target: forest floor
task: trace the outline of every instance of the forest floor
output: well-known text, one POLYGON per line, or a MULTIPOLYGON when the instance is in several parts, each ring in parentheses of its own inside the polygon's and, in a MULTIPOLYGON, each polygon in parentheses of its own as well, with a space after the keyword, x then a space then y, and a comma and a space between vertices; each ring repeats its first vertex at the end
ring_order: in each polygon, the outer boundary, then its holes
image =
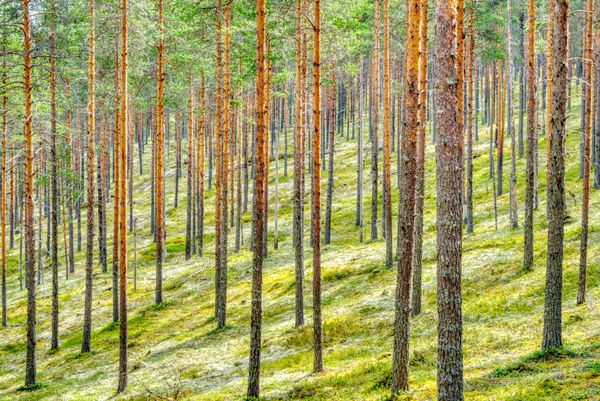
MULTIPOLYGON (((170 150, 167 175, 167 260, 164 266, 164 304, 154 305, 154 247, 149 227, 150 195, 149 166, 141 178, 136 164, 134 188, 135 215, 138 219, 138 290, 129 282, 129 342, 130 384, 127 393, 115 397, 118 367, 119 329, 111 323, 112 310, 110 260, 112 253, 109 245, 109 273, 103 273, 96 265, 94 280, 92 353, 80 354, 84 293, 84 252, 77 252, 75 274, 65 281, 62 255, 60 285, 60 350, 50 353, 50 327, 51 287, 49 259, 45 259, 44 281, 38 292, 38 378, 43 386, 34 392, 18 390, 24 382, 26 291, 19 289, 18 270, 19 242, 9 254, 9 327, 0 329, 0 399, 31 400, 181 399, 190 400, 241 400, 246 391, 250 322, 251 253, 248 249, 251 213, 244 213, 244 250, 233 253, 234 229, 230 234, 227 328, 217 331, 214 317, 214 188, 206 192, 205 255, 185 261, 186 180, 181 179, 179 208, 174 208, 174 150, 170 150)), ((539 207, 535 213, 535 267, 529 272, 522 268, 525 157, 517 159, 520 228, 509 229, 510 138, 505 139, 504 194, 498 198, 498 231, 495 230, 491 182, 489 178, 488 127, 481 125, 479 141, 475 142, 474 161, 475 233, 463 236, 463 309, 465 388, 465 400, 600 400, 600 192, 592 190, 590 209, 590 237, 587 304, 576 307, 582 182, 579 178, 579 104, 574 102, 568 124, 566 201, 569 218, 565 226, 565 249, 563 310, 564 350, 546 353, 540 351, 543 318, 546 242, 545 196, 546 136, 540 136, 539 207)), ((312 374, 311 258, 308 237, 310 210, 307 203, 306 235, 305 327, 294 328, 294 265, 291 228, 292 161, 289 157, 289 177, 283 177, 283 157, 280 161, 280 249, 273 250, 273 221, 271 208, 268 257, 264 268, 263 337, 261 384, 264 400, 384 400, 389 397, 396 269, 384 267, 385 244, 383 240, 359 242, 355 223, 356 189, 356 141, 337 137, 332 235, 332 244, 323 247, 324 374, 312 374)), ((436 396, 436 340, 437 329, 435 251, 435 151, 429 140, 427 156, 423 265, 423 312, 411 322, 410 392, 397 397, 401 400, 434 400, 436 396)), ((365 238, 370 238, 370 187, 365 185, 365 238)), ((112 242, 112 203, 108 204, 108 244, 112 242)), ((370 182, 370 155, 367 151, 363 182, 370 182)), ((274 188, 274 162, 270 162, 270 188, 274 188)), ((394 184, 394 220, 399 192, 394 184)), ((133 257, 133 235, 129 235, 131 261, 133 257)))

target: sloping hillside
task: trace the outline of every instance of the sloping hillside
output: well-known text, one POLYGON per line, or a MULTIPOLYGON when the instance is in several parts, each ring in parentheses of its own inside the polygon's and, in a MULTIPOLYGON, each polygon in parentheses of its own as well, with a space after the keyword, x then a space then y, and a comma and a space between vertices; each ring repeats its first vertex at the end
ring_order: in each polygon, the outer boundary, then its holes
MULTIPOLYGON (((463 280, 464 357, 467 400, 600 400, 600 192, 592 191, 590 210, 589 293, 586 305, 575 307, 579 248, 581 183, 578 178, 579 104, 572 105, 568 139, 567 204, 570 219, 566 222, 563 313, 565 351, 540 353, 545 275, 545 137, 540 138, 540 203, 535 215, 535 266, 529 273, 522 270, 523 229, 510 230, 508 218, 508 183, 510 148, 505 155, 506 193, 498 199, 498 231, 494 229, 491 182, 488 176, 488 131, 484 125, 475 149, 474 172, 475 233, 464 237, 463 280)), ((261 384, 265 400, 382 400, 388 398, 390 383, 395 269, 384 268, 384 241, 358 242, 358 229, 355 225, 356 142, 337 137, 332 244, 323 247, 325 374, 311 375, 312 352, 310 251, 307 247, 306 279, 307 325, 301 329, 293 328, 294 286, 293 252, 291 242, 291 206, 292 176, 285 177, 280 163, 280 249, 272 249, 272 225, 264 277, 264 338, 261 384)), ((174 154, 171 150, 167 166, 167 261, 164 267, 165 305, 154 306, 154 251, 149 228, 150 192, 149 176, 135 176, 135 214, 138 219, 138 281, 136 291, 130 281, 130 388, 116 399, 144 400, 148 399, 241 400, 245 393, 249 344, 251 252, 247 250, 250 231, 250 213, 244 215, 244 251, 229 256, 228 324, 224 330, 216 330, 213 305, 214 295, 213 189, 207 192, 206 255, 185 261, 185 189, 178 208, 173 208, 174 154)), ((107 400, 115 395, 118 366, 118 327, 111 324, 111 274, 95 270, 94 285, 92 354, 80 355, 84 292, 84 252, 77 253, 76 273, 67 280, 60 278, 60 350, 50 353, 50 273, 46 263, 45 282, 39 287, 38 342, 38 370, 42 388, 33 392, 19 391, 24 376, 26 292, 18 288, 19 243, 9 254, 9 327, 0 329, 0 398, 22 400, 107 400)), ((434 400, 436 393, 435 177, 434 148, 430 142, 427 154, 424 253, 424 312, 411 322, 411 391, 398 399, 434 400)), ((520 219, 522 223, 525 159, 517 163, 520 219)), ((271 189, 274 185, 274 163, 270 164, 271 189)), ((365 174, 368 178, 370 157, 366 157, 365 174)), ((131 255, 133 259, 133 235, 129 236, 131 255)), ((394 211, 399 196, 394 188, 394 211)), ((365 207, 366 221, 370 219, 370 208, 365 207)))

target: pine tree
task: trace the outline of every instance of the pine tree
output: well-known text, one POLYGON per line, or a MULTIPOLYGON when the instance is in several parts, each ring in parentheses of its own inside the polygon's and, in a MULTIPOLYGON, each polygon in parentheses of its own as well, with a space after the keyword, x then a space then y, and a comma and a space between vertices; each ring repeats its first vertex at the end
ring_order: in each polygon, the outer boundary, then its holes
POLYGON ((413 245, 412 262, 413 276, 411 302, 412 309, 410 314, 413 316, 420 314, 421 309, 422 273, 423 218, 424 206, 425 170, 426 133, 427 125, 426 117, 427 99, 427 76, 428 72, 427 61, 427 45, 428 5, 426 0, 421 0, 420 41, 419 76, 419 130, 417 140, 417 150, 415 194, 415 215, 413 231, 413 245))
POLYGON ((372 211, 371 220, 371 240, 377 240, 377 217, 378 195, 378 160, 379 144, 378 137, 380 85, 379 83, 380 47, 380 4, 379 0, 374 0, 374 40, 371 69, 371 95, 370 95, 372 115, 371 122, 371 139, 372 143, 371 160, 371 207, 372 211))
POLYGON ((537 89, 536 80, 535 51, 535 25, 536 21, 535 8, 535 0, 528 0, 528 15, 527 56, 527 138, 526 163, 526 180, 525 203, 524 230, 524 268, 527 270, 532 268, 534 262, 533 247, 533 233, 534 189, 535 152, 537 129, 536 124, 537 118, 536 113, 537 109, 536 104, 537 89))
POLYGON ((293 142, 294 146, 293 150, 294 156, 293 201, 293 235, 295 270, 295 324, 297 328, 304 324, 304 300, 303 289, 304 267, 304 229, 303 225, 304 203, 304 197, 302 181, 304 176, 304 133, 305 129, 302 124, 303 118, 303 94, 304 86, 302 70, 302 34, 303 26, 302 22, 303 0, 296 0, 295 7, 295 39, 296 61, 294 97, 294 137, 293 142))
POLYGON ((514 229, 518 228, 517 184, 516 161, 517 154, 516 145, 516 135, 513 122, 513 83, 512 79, 513 75, 512 44, 512 27, 511 0, 507 0, 507 84, 507 94, 506 98, 507 116, 508 123, 507 126, 508 134, 511 139, 510 145, 511 147, 511 162, 510 185, 510 200, 509 211, 511 228, 514 229))
POLYGON ((23 28, 24 92, 25 126, 25 211, 24 221, 26 254, 27 296, 27 324, 26 365, 25 386, 31 388, 37 386, 36 377, 36 294, 35 271, 35 235, 33 194, 34 190, 33 151, 33 122, 31 89, 32 85, 31 79, 32 75, 31 58, 31 36, 29 10, 29 0, 23 0, 23 28))
POLYGON ((314 12, 313 29, 314 35, 313 58, 313 120, 314 124, 313 141, 312 197, 313 237, 312 241, 313 253, 313 330, 314 338, 313 371, 317 373, 323 371, 323 342, 321 300, 321 218, 321 160, 319 156, 321 144, 321 100, 320 55, 321 13, 320 0, 314 0, 314 12))
POLYGON ((544 323, 542 348, 562 347, 562 278, 565 195, 564 181, 565 171, 565 154, 564 150, 566 117, 567 59, 569 0, 555 0, 554 19, 554 30, 551 43, 552 49, 552 83, 550 91, 552 93, 551 106, 547 111, 550 115, 550 128, 548 132, 550 143, 550 156, 548 160, 547 197, 548 242, 547 249, 546 281, 544 311, 544 323))
POLYGON ((464 8, 464 1, 460 0, 456 3, 437 1, 436 6, 436 48, 435 52, 437 105, 438 143, 436 147, 437 213, 437 250, 438 332, 438 361, 437 365, 438 401, 463 401, 462 325, 461 303, 462 201, 463 147, 462 134, 458 122, 460 111, 458 64, 455 50, 457 43, 456 37, 461 35, 456 20, 464 8))
POLYGON ((119 228, 119 316, 120 335, 119 348, 119 378, 117 392, 123 392, 127 388, 128 376, 128 330, 127 307, 127 236, 126 227, 127 205, 126 201, 127 197, 127 171, 126 167, 127 151, 126 141, 128 129, 128 81, 127 77, 128 65, 128 25, 127 0, 121 0, 121 47, 120 80, 121 94, 120 114, 119 166, 120 170, 119 175, 119 228))
MULTIPOLYGON (((57 129, 56 122, 57 118, 56 105, 56 68, 55 45, 55 5, 54 0, 51 0, 50 5, 51 33, 50 31, 50 96, 51 114, 50 118, 51 128, 51 161, 52 165, 51 184, 51 232, 52 242, 51 246, 52 282, 52 312, 51 349, 58 349, 58 316, 59 312, 58 297, 58 172, 57 149, 57 129)), ((3 215, 2 221, 4 226, 5 219, 3 215)), ((3 181, 2 185, 4 185, 4 176, 3 181)))
POLYGON ((417 141, 420 122, 419 117, 419 57, 421 9, 420 0, 409 0, 407 9, 406 63, 404 86, 404 135, 400 152, 401 165, 400 170, 402 176, 400 191, 403 195, 399 203, 399 238, 398 261, 396 283, 396 300, 394 334, 393 368, 392 377, 393 381, 392 394, 408 388, 409 342, 409 332, 411 308, 412 260, 416 176, 417 141))
POLYGON ((262 287, 263 253, 264 232, 265 196, 265 163, 264 156, 266 147, 265 90, 266 85, 265 68, 265 0, 257 0, 256 10, 257 18, 256 30, 257 36, 256 87, 256 151, 254 161, 255 165, 254 184, 254 202, 253 215, 254 235, 252 281, 251 320, 249 374, 247 396, 259 398, 260 388, 260 364, 261 342, 262 310, 262 287))
POLYGON ((577 304, 585 303, 587 258, 588 246, 590 187, 590 166, 591 150, 592 100, 593 66, 592 62, 593 38, 593 0, 587 0, 585 4, 585 20, 584 43, 583 55, 584 63, 583 95, 585 99, 584 106, 584 126, 582 127, 584 132, 584 168, 582 206, 582 218, 580 250, 580 262, 578 286, 577 304))
MULTIPOLYGON (((8 123, 7 119, 8 109, 8 92, 5 90, 2 96, 2 155, 0 191, 0 201, 1 237, 2 279, 1 285, 2 321, 2 326, 7 326, 7 299, 6 270, 7 266, 6 241, 6 215, 7 193, 6 189, 7 171, 7 159, 8 153, 7 149, 8 123)), ((4 58, 3 65, 2 85, 6 88, 7 82, 7 65, 6 58, 4 58)))
POLYGON ((386 246, 386 267, 391 267, 393 260, 392 223, 391 190, 391 137, 392 123, 391 106, 392 108, 391 82, 390 27, 389 0, 383 0, 384 18, 384 69, 383 73, 384 85, 384 132, 383 145, 384 167, 383 186, 384 206, 385 210, 384 213, 385 220, 382 222, 385 234, 386 246))
POLYGON ((86 198, 87 204, 86 268, 85 275, 85 303, 82 345, 81 352, 91 352, 92 298, 94 256, 93 251, 94 225, 94 164, 95 110, 95 0, 89 0, 89 29, 88 46, 89 50, 88 65, 88 125, 87 138, 88 142, 87 169, 87 194, 86 198))
POLYGON ((164 178, 164 124, 163 120, 164 114, 164 73, 163 69, 164 59, 164 11, 163 0, 158 0, 158 43, 157 50, 158 54, 157 79, 157 117, 156 160, 156 255, 156 278, 155 301, 158 305, 163 302, 162 280, 162 271, 164 244, 164 215, 163 211, 164 207, 164 196, 163 192, 164 188, 163 182, 164 178))

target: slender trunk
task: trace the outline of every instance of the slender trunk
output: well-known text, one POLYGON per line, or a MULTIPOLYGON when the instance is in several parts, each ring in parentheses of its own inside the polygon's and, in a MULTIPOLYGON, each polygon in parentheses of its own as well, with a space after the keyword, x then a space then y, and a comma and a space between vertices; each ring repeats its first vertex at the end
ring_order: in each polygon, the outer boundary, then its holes
POLYGON ((391 144, 392 117, 391 113, 392 103, 392 91, 390 43, 390 29, 389 0, 384 0, 383 6, 384 10, 384 69, 383 73, 384 99, 384 129, 383 148, 384 164, 383 175, 384 219, 382 222, 386 244, 386 267, 391 267, 393 262, 392 214, 391 187, 391 144))
POLYGON ((427 13, 428 9, 426 0, 421 0, 421 9, 419 33, 420 38, 419 73, 419 101, 418 109, 419 117, 419 129, 417 139, 417 152, 416 171, 415 194, 415 206, 413 234, 413 245, 412 262, 413 276, 411 302, 412 307, 411 315, 415 316, 421 313, 422 268, 423 224, 424 200, 426 135, 427 121, 426 122, 427 94, 427 28, 428 24, 427 13))
MULTIPOLYGON (((596 189, 600 188, 600 45, 596 45, 594 53, 595 62, 595 92, 594 96, 595 98, 594 113, 595 127, 593 136, 594 164, 594 188, 596 189)), ((595 43, 600 43, 600 10, 596 9, 596 20, 595 43)))
POLYGON ((295 23, 296 69, 294 95, 295 100, 294 105, 294 127, 293 150, 294 156, 293 201, 293 238, 295 262, 295 326, 300 328, 304 323, 304 303, 303 288, 304 266, 304 229, 303 225, 304 203, 304 196, 302 182, 304 171, 304 129, 302 116, 303 110, 303 96, 304 84, 302 70, 302 32, 303 26, 302 22, 303 0, 296 0, 295 9, 295 23))
MULTIPOLYGON (((51 161, 52 165, 51 184, 51 232, 52 242, 51 246, 52 270, 52 317, 51 340, 51 349, 58 349, 58 320, 59 316, 58 293, 58 164, 57 157, 56 94, 56 70, 55 47, 55 5, 54 0, 51 0, 50 5, 51 33, 50 31, 50 92, 51 114, 50 120, 51 126, 51 161)), ((6 325, 6 301, 5 297, 6 293, 5 284, 5 246, 4 242, 5 234, 4 230, 5 214, 3 205, 2 214, 3 243, 2 247, 3 255, 3 278, 2 282, 3 290, 2 294, 3 316, 3 324, 6 325)), ((4 203, 5 190, 4 185, 5 176, 4 178, 5 162, 3 158, 2 197, 4 203)), ((6 110, 6 104, 3 109, 6 110)))
POLYGON ((174 207, 176 208, 178 207, 179 189, 179 179, 181 175, 181 129, 182 131, 181 122, 181 112, 178 111, 176 117, 176 161, 175 184, 175 192, 174 207))
MULTIPOLYGON (((331 240, 331 229, 332 207, 332 202, 334 182, 334 150, 335 142, 336 126, 339 121, 339 117, 336 122, 336 99, 335 84, 332 84, 329 93, 330 98, 329 101, 330 120, 329 135, 329 149, 328 172, 327 184, 326 203, 325 221, 324 240, 324 244, 330 244, 331 240)), ((332 71, 331 81, 335 82, 335 77, 332 71)))
POLYGON ((35 259, 35 237, 33 191, 34 182, 33 161, 34 156, 33 149, 33 123, 31 90, 32 86, 31 79, 32 68, 31 63, 31 53, 30 44, 31 38, 29 12, 29 0, 23 0, 23 8, 24 58, 25 132, 25 223, 24 227, 25 231, 27 290, 27 324, 26 365, 25 386, 30 387, 36 386, 36 309, 35 259))
POLYGON ((511 147, 511 158, 510 189, 510 202, 509 211, 511 228, 514 229, 518 228, 518 213, 517 196, 516 151, 516 135, 513 123, 513 69, 511 37, 511 22, 512 18, 511 9, 511 0, 507 0, 507 94, 506 98, 507 116, 507 132, 511 139, 510 145, 511 147))
POLYGON ((158 0, 158 43, 157 100, 157 121, 156 154, 156 255, 156 277, 155 300, 156 304, 161 304, 163 301, 162 280, 162 276, 164 228, 163 214, 164 204, 163 184, 164 176, 164 127, 163 123, 164 105, 164 73, 163 69, 164 59, 164 15, 163 0, 158 0))
POLYGON ((529 0, 528 13, 527 72, 527 142, 526 165, 526 180, 525 203, 524 228, 524 269, 528 270, 532 268, 534 263, 533 236, 534 232, 533 227, 535 163, 535 153, 537 129, 536 102, 537 91, 535 61, 535 27, 536 23, 535 6, 535 0, 529 0))
POLYGON ((99 131, 99 145, 97 161, 97 175, 98 217, 98 261, 102 269, 103 274, 107 272, 106 230, 106 196, 107 186, 106 175, 107 165, 106 167, 107 159, 108 139, 105 125, 101 124, 99 131))
POLYGON ((364 226, 363 190, 363 165, 364 161, 363 148, 362 120, 363 116, 363 85, 362 80, 364 73, 364 66, 363 57, 361 53, 359 61, 359 69, 357 77, 358 105, 358 119, 357 142, 358 151, 357 152, 357 213, 356 224, 359 228, 359 241, 363 242, 364 226))
POLYGON ((120 318, 119 365, 119 378, 117 391, 122 392, 127 388, 128 376, 128 346, 127 289, 127 236, 126 227, 127 205, 126 201, 128 189, 126 185, 127 173, 126 165, 127 157, 127 150, 126 141, 128 129, 128 79, 127 75, 128 67, 128 31, 127 0, 121 0, 121 61, 120 65, 121 71, 120 81, 121 89, 120 121, 119 162, 120 173, 119 177, 120 181, 119 198, 119 287, 119 314, 120 318))
POLYGON ((372 112, 371 125, 371 139, 372 143, 371 164, 371 207, 372 211, 371 220, 371 240, 377 240, 377 217, 378 195, 378 152, 379 148, 378 137, 379 111, 379 60, 379 52, 380 44, 379 40, 380 34, 380 5, 379 0, 374 0, 374 44, 372 60, 371 77, 372 92, 371 93, 371 108, 372 112))
POLYGON ((507 89, 505 85, 507 73, 507 69, 503 64, 500 69, 500 76, 498 90, 498 98, 497 105, 498 109, 497 116, 497 130, 498 134, 496 143, 497 149, 497 196, 501 196, 503 193, 503 164, 505 129, 505 105, 504 101, 507 89))
POLYGON ((472 7, 469 13, 468 51, 467 52, 468 62, 466 83, 467 87, 467 118, 466 125, 467 129, 466 176, 466 190, 465 195, 466 199, 465 206, 466 211, 465 216, 467 233, 473 233, 474 226, 473 215, 473 96, 474 46, 474 11, 472 7))
POLYGON ((200 123, 198 139, 198 178, 198 233, 198 245, 197 249, 200 256, 203 256, 204 234, 204 175, 205 153, 206 118, 205 113, 205 76, 203 71, 202 73, 201 79, 200 104, 200 123))
POLYGON ((593 0, 587 0, 586 4, 584 44, 584 66, 583 95, 585 99, 584 122, 583 130, 584 134, 584 156, 582 210, 582 220, 580 250, 580 262, 578 286, 577 304, 585 303, 588 242, 589 199, 590 193, 590 170, 591 142, 592 88, 594 87, 592 55, 593 37, 593 0))
POLYGON ((265 205, 264 201, 265 195, 265 161, 263 156, 266 150, 265 103, 265 0, 257 0, 257 19, 256 30, 257 34, 256 93, 256 151, 254 161, 255 165, 253 223, 255 227, 254 236, 252 280, 250 351, 249 362, 249 374, 247 392, 247 396, 258 398, 260 389, 260 364, 261 342, 262 308, 262 281, 263 259, 264 223, 265 205))
POLYGON ((192 232, 192 221, 193 215, 192 208, 194 200, 193 181, 193 167, 194 163, 193 156, 193 139, 194 135, 193 128, 193 85, 190 83, 188 102, 188 146, 187 150, 188 154, 187 183, 187 194, 186 235, 185 258, 187 260, 191 259, 192 251, 192 244, 194 240, 192 232))
POLYGON ((525 71, 524 64, 527 59, 525 44, 525 13, 521 12, 519 16, 519 53, 522 57, 524 62, 520 63, 519 72, 519 110, 518 133, 518 155, 520 159, 524 153, 524 117, 526 105, 526 95, 527 97, 526 86, 525 71))
MULTIPOLYGON (((119 43, 119 35, 115 41, 115 75, 114 79, 115 103, 117 106, 115 109, 115 126, 113 134, 114 152, 113 150, 114 164, 114 172, 113 176, 114 184, 113 221, 113 233, 112 278, 112 299, 113 303, 112 308, 113 323, 119 322, 119 271, 119 251, 118 247, 119 231, 119 218, 120 214, 119 207, 119 194, 120 188, 119 179, 120 169, 119 165, 120 133, 120 113, 119 106, 121 102, 120 79, 119 80, 120 70, 119 43)), ((116 19, 116 25, 115 29, 119 32, 119 16, 117 12, 116 19)), ((141 136, 139 140, 141 144, 141 136)))
MULTIPOLYGON (((7 264, 6 245, 6 199, 7 193, 6 189, 7 169, 7 158, 8 154, 7 150, 8 130, 7 118, 8 110, 8 98, 6 90, 2 98, 2 163, 1 168, 2 168, 0 184, 0 209, 1 229, 2 277, 1 287, 2 289, 1 299, 2 307, 2 326, 7 326, 7 296, 6 273, 7 264)), ((6 58, 4 58, 3 65, 3 72, 2 83, 4 87, 7 82, 7 65, 6 58)), ((53 287, 53 330, 54 326, 54 286, 53 287)), ((56 302, 56 317, 58 317, 58 303, 56 302)), ((54 39, 54 29, 52 36, 54 39)), ((56 301, 58 300, 56 295, 56 301)), ((53 1, 51 4, 54 5, 53 1)), ((53 283, 54 284, 54 276, 53 283)))
POLYGON ((88 142, 87 169, 87 216, 86 255, 85 290, 85 304, 84 313, 83 332, 81 352, 90 352, 91 348, 92 302, 93 271, 94 261, 93 251, 94 247, 93 241, 94 235, 94 164, 95 110, 95 95, 94 91, 95 79, 95 0, 89 0, 89 32, 88 45, 89 49, 88 70, 88 117, 87 138, 88 142))
POLYGON ((548 13, 547 34, 546 41, 547 45, 546 66, 545 72, 546 76, 542 80, 546 89, 545 94, 545 101, 543 104, 545 112, 545 119, 544 130, 547 136, 547 177, 550 177, 550 153, 552 137, 551 133, 552 107, 552 91, 554 87, 553 83, 554 75, 554 45, 553 45, 555 25, 555 9, 556 5, 555 1, 550 1, 548 4, 548 13))
POLYGON ((417 140, 420 122, 419 117, 419 56, 420 34, 420 19, 421 7, 420 0, 409 0, 407 11, 406 63, 404 85, 404 129, 402 145, 400 149, 401 155, 401 186, 400 191, 403 195, 399 203, 399 229, 398 233, 399 241, 397 274, 396 281, 396 300, 394 332, 393 367, 392 375, 393 383, 392 390, 393 394, 408 388, 409 348, 409 329, 411 309, 410 302, 412 278, 412 256, 415 202, 417 140))
POLYGON ((568 24, 569 6, 569 0, 555 0, 554 21, 554 30, 552 38, 552 85, 550 91, 552 93, 551 108, 547 110, 550 117, 550 127, 548 131, 550 143, 550 156, 548 160, 547 204, 548 236, 544 320, 542 347, 547 348, 562 346, 562 278, 565 195, 564 179, 565 175, 565 146, 567 67, 568 24))
MULTIPOLYGON (((242 212, 242 178, 241 174, 242 166, 241 167, 242 159, 242 109, 239 105, 236 116, 236 147, 235 152, 236 162, 235 171, 236 175, 235 179, 236 183, 236 205, 235 228, 236 229, 235 236, 235 252, 240 252, 242 241, 242 218, 241 220, 242 212)), ((238 89, 238 98, 241 102, 242 96, 241 89, 238 89)), ((238 66, 238 73, 240 69, 238 66)), ((204 185, 200 182, 201 185, 204 185)))
POLYGON ((313 141, 312 213, 313 219, 313 330, 314 339, 313 371, 317 373, 323 371, 323 342, 321 300, 321 181, 321 160, 319 156, 321 144, 321 96, 320 53, 321 9, 320 0, 314 0, 314 16, 313 25, 314 37, 313 70, 313 120, 314 124, 313 141))

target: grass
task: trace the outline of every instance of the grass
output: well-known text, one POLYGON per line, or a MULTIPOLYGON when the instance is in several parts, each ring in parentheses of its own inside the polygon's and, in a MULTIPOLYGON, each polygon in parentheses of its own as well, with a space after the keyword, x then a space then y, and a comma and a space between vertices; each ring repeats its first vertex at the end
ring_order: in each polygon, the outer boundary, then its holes
MULTIPOLYGON (((567 211, 571 218, 565 227, 563 321, 565 349, 540 351, 543 316, 546 242, 545 201, 545 137, 540 137, 540 203, 535 215, 535 265, 529 272, 522 269, 523 230, 509 228, 508 208, 510 161, 509 137, 505 147, 505 194, 498 198, 498 231, 494 230, 491 185, 488 175, 487 126, 481 125, 480 140, 475 143, 474 176, 475 232, 463 237, 463 295, 465 400, 596 400, 600 398, 600 316, 599 299, 600 194, 592 191, 590 209, 590 239, 587 304, 576 307, 581 193, 581 182, 578 178, 579 104, 574 100, 568 127, 567 154, 567 211)), ((280 249, 270 247, 264 270, 262 377, 262 400, 389 400, 396 271, 384 267, 385 245, 382 240, 370 241, 370 190, 365 187, 365 242, 359 243, 355 220, 356 142, 337 138, 332 243, 323 247, 323 304, 326 372, 312 375, 311 255, 306 236, 305 297, 305 327, 294 328, 294 266, 291 239, 291 179, 280 179, 280 249)), ((138 291, 133 291, 132 274, 129 286, 129 389, 117 400, 141 400, 168 397, 189 400, 243 400, 246 387, 249 339, 251 265, 249 212, 244 214, 244 245, 238 255, 233 253, 233 233, 230 240, 227 327, 217 331, 214 316, 214 187, 206 192, 205 244, 203 257, 184 258, 186 201, 185 180, 181 180, 179 206, 174 208, 174 176, 167 175, 167 260, 164 266, 164 304, 154 305, 154 247, 149 228, 149 173, 140 178, 136 168, 134 213, 138 219, 138 291)), ((60 349, 50 353, 50 286, 49 259, 45 259, 44 283, 38 288, 38 376, 42 387, 21 392, 24 378, 26 293, 18 288, 18 240, 9 254, 8 287, 9 326, 0 330, 0 399, 29 400, 78 400, 113 398, 117 384, 119 328, 112 323, 112 275, 95 270, 94 283, 92 354, 80 354, 84 277, 84 252, 76 254, 76 272, 67 280, 60 276, 60 349)), ((434 147, 429 142, 427 154, 424 236, 423 312, 411 321, 410 390, 396 400, 434 400, 436 396, 436 369, 435 182, 434 147)), ((517 159, 519 216, 522 225, 524 197, 524 158, 517 159)), ((174 169, 174 152, 169 152, 168 172, 174 169)), ((369 177, 370 156, 366 155, 365 180, 369 177)), ((271 189, 274 184, 274 163, 270 164, 271 189)), ((394 187, 394 215, 399 194, 394 187)), ((307 207, 306 229, 308 234, 310 213, 307 207)), ((268 233, 273 234, 272 213, 268 233)))

